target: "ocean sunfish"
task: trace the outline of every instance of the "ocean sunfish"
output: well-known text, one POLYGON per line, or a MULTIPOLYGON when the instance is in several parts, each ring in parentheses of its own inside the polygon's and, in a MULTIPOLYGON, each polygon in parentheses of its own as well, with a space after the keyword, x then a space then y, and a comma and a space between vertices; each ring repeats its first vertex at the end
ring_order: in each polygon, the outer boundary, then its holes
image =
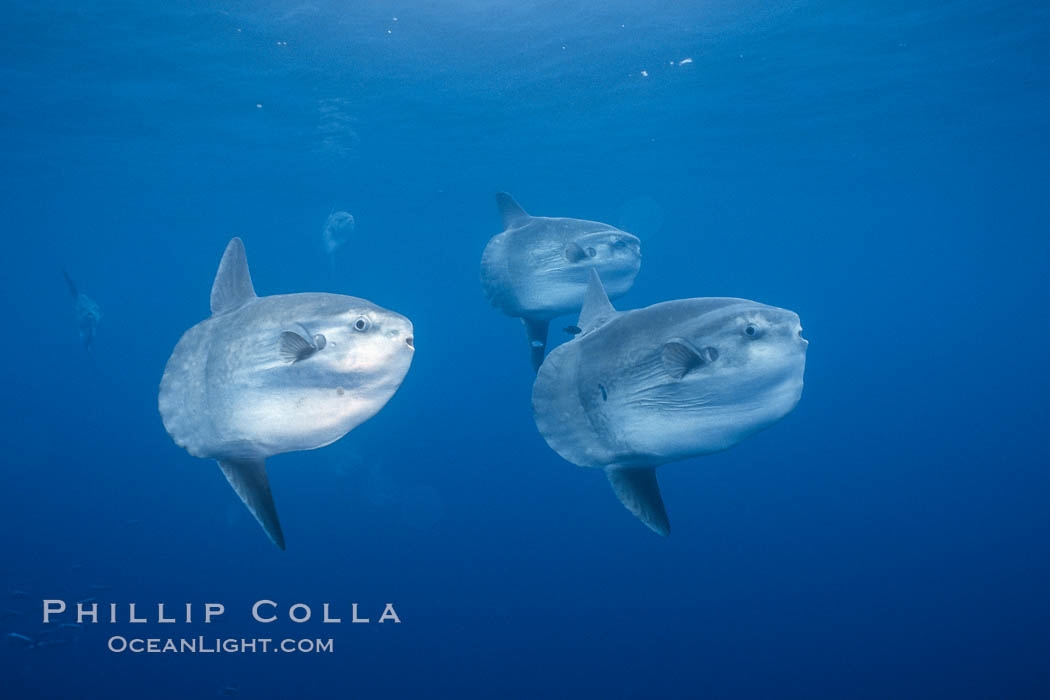
POLYGON ((794 408, 801 396, 808 341, 802 338, 800 320, 794 312, 742 299, 726 298, 698 298, 670 301, 623 313, 614 310, 594 271, 578 324, 580 335, 551 351, 538 372, 532 395, 534 418, 542 437, 561 457, 579 466, 603 468, 623 505, 656 532, 667 536, 670 527, 654 471, 658 465, 724 450, 778 421, 794 408))
POLYGON ((159 392, 159 409, 165 428, 174 441, 194 456, 217 460, 227 480, 275 544, 283 550, 285 546, 266 472, 265 459, 273 455, 327 446, 377 413, 395 393, 408 371, 414 354, 413 326, 407 318, 359 298, 329 293, 304 293, 258 297, 255 293, 241 239, 230 240, 219 266, 211 292, 211 317, 190 328, 180 339, 166 365, 159 392))
POLYGON ((78 291, 77 287, 66 270, 62 269, 62 272, 73 300, 73 307, 81 340, 85 348, 90 350, 96 333, 96 329, 102 315, 101 311, 97 303, 84 294, 78 291))
POLYGON ((534 370, 538 369, 544 357, 550 320, 560 315, 577 312, 580 308, 587 288, 589 270, 596 269, 605 281, 607 293, 614 298, 628 292, 641 266, 640 240, 636 237, 604 223, 568 218, 535 217, 527 214, 509 194, 499 193, 496 198, 505 231, 490 239, 483 253, 481 264, 481 281, 485 295, 493 305, 509 316, 521 318, 526 328, 534 370))

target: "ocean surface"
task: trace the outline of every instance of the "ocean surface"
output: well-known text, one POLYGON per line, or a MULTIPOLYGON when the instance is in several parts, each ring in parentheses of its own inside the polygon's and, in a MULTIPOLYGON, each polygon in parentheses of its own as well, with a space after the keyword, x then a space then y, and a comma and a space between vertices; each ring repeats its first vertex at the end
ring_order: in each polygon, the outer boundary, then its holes
MULTIPOLYGON (((0 695, 6 698, 547 698, 1050 698, 1050 281, 1050 7, 1045 2, 811 1, 598 2, 41 2, 6 2, 0 54, 0 205, 4 342, 0 344, 0 695), (797 311, 810 342, 803 399, 783 421, 723 453, 664 466, 658 473, 674 531, 661 539, 623 510, 600 472, 567 464, 539 436, 530 409, 532 374, 521 324, 490 307, 479 286, 480 252, 501 227, 493 194, 510 191, 530 213, 607 221, 642 239, 642 272, 618 309, 695 296, 737 296, 797 311), (207 316, 210 285, 227 240, 242 237, 259 294, 326 290, 365 298, 412 319, 416 358, 400 390, 379 414, 328 448, 270 458, 268 471, 289 547, 273 547, 212 462, 193 458, 169 439, 156 408, 159 379, 181 333, 207 316), (113 653, 106 648, 111 636, 333 638, 333 653, 113 653), (122 622, 61 629, 41 623, 42 600, 120 602, 122 622), (90 351, 83 348, 63 270, 103 312, 90 351), (355 217, 349 240, 330 257, 322 231, 335 211, 355 217), (157 624, 156 603, 195 605, 193 623, 157 624), (279 602, 277 623, 251 621, 253 601, 279 602), (287 621, 293 603, 311 605, 311 622, 287 621), (205 602, 225 604, 220 620, 200 623, 205 602), (377 623, 385 603, 394 603, 401 623, 377 623), (129 601, 152 621, 126 623, 129 601), (319 623, 323 602, 343 624, 319 623), (371 624, 349 623, 353 602, 371 624)), ((567 316, 552 323, 552 345, 566 341, 567 316)))

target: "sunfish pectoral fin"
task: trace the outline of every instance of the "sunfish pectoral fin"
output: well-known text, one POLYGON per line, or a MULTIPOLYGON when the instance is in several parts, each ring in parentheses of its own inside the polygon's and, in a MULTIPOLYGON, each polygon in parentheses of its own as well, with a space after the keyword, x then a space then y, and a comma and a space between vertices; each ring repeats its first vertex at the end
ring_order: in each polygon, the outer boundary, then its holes
POLYGON ((606 293, 596 269, 592 267, 589 272, 589 281, 579 319, 577 325, 583 332, 587 332, 601 325, 616 312, 606 293))
POLYGON ((688 342, 678 339, 670 341, 663 346, 661 353, 661 357, 664 368, 674 379, 680 379, 693 370, 703 365, 705 361, 698 352, 688 342))
POLYGON ((675 379, 681 379, 691 371, 701 368, 718 359, 719 354, 716 348, 709 346, 698 350, 690 343, 684 339, 676 338, 664 344, 661 353, 661 358, 665 371, 675 379))
POLYGON ((574 242, 571 242, 565 246, 563 253, 566 259, 571 262, 576 263, 586 259, 588 256, 581 246, 574 242))
MULTIPOLYGON (((281 333, 279 340, 279 353, 282 359, 290 363, 294 363, 308 358, 317 352, 319 348, 297 333, 289 331, 285 331, 281 333)), ((318 335, 321 340, 317 343, 323 348, 324 336, 318 335)))
POLYGON ((285 550, 285 543, 268 480, 264 459, 228 459, 217 461, 228 481, 242 501, 266 532, 269 537, 281 550, 285 550))
POLYGON ((670 527, 668 518, 656 478, 655 467, 629 467, 610 465, 604 469, 615 493, 623 505, 633 514, 655 532, 663 536, 669 535, 670 527))
POLYGON ((521 319, 525 326, 530 348, 531 359, 534 370, 538 371, 544 360, 549 328, 549 321, 540 321, 528 319, 521 319))
POLYGON ((256 297, 247 262, 243 242, 236 236, 227 245, 214 280, 210 298, 210 307, 213 315, 225 313, 239 308, 256 297))
POLYGON ((501 215, 502 222, 505 230, 518 227, 526 223, 531 218, 520 205, 516 202, 512 196, 504 192, 496 193, 496 202, 501 215))

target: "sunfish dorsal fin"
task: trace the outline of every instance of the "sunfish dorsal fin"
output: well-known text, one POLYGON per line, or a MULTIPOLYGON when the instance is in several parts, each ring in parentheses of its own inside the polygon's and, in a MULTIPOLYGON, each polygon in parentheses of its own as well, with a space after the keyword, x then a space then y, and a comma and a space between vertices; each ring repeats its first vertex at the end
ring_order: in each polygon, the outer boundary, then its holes
POLYGON ((268 480, 264 459, 228 459, 217 461, 228 481, 242 501, 263 528, 269 537, 281 550, 285 550, 285 543, 268 480))
POLYGON ((214 280, 210 298, 210 305, 213 316, 237 309, 256 297, 247 262, 243 243, 239 237, 234 237, 227 245, 214 280))
POLYGON ((590 268, 590 278, 584 301, 577 326, 585 333, 601 325, 616 312, 607 295, 595 268, 590 268))
POLYGON ((663 536, 669 536, 670 526, 655 474, 655 467, 624 467, 612 465, 606 468, 606 473, 614 491, 621 502, 628 510, 655 532, 663 536))
POLYGON ((496 193, 496 200, 505 230, 518 227, 524 224, 531 218, 520 205, 516 202, 512 196, 504 192, 496 193))

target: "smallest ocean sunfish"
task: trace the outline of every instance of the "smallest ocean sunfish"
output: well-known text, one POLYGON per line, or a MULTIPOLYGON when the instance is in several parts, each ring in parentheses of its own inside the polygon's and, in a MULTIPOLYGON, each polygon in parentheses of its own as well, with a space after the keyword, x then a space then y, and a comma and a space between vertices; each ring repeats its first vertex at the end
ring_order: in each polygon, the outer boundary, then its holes
POLYGON ((608 294, 614 298, 628 292, 641 266, 640 242, 637 237, 604 223, 570 218, 535 217, 528 215, 508 193, 498 193, 496 198, 505 231, 490 239, 483 253, 481 264, 481 281, 485 295, 493 305, 507 315, 523 319, 528 337, 533 367, 536 371, 542 363, 547 343, 549 321, 558 316, 579 311, 586 292, 590 270, 597 270, 605 282, 608 294))

